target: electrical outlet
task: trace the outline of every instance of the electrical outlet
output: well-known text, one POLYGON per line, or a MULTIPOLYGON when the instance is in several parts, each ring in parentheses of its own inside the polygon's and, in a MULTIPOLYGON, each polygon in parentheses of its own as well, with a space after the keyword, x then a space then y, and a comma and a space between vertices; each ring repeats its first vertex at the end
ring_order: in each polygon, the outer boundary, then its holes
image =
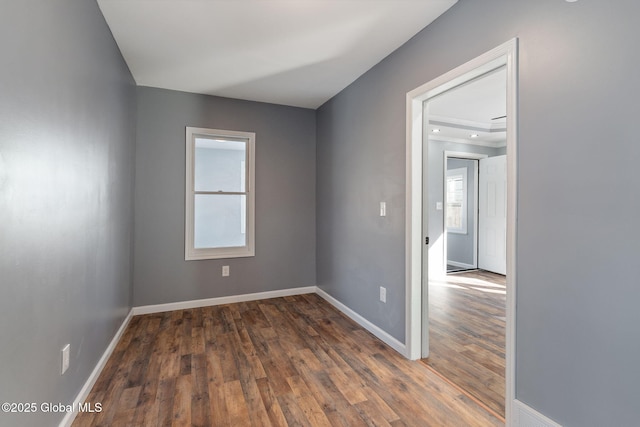
POLYGON ((222 276, 224 277, 228 277, 230 275, 230 271, 229 266, 222 266, 222 276))
POLYGON ((384 303, 386 303, 386 288, 381 286, 380 287, 380 301, 384 303))
POLYGON ((61 374, 62 375, 66 372, 69 367, 70 357, 70 344, 68 344, 61 350, 62 354, 62 357, 61 374))

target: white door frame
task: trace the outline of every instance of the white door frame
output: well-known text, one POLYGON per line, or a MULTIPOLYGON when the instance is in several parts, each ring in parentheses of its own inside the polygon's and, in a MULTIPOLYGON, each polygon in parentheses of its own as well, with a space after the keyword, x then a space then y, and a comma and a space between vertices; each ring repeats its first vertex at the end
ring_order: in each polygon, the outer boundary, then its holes
MULTIPOLYGON (((474 226, 473 239, 473 253, 472 264, 473 268, 478 268, 478 209, 479 175, 479 163, 475 162, 473 173, 474 178, 473 197, 474 201, 473 222, 474 226)), ((488 157, 488 155, 467 152, 445 151, 444 154, 444 196, 443 217, 446 218, 447 212, 447 198, 446 200, 447 190, 446 183, 448 159, 453 158, 471 160, 480 160, 488 157)), ((444 245, 445 275, 448 262, 448 236, 445 225, 443 225, 444 245)), ((423 354, 424 352, 424 342, 423 344, 423 354)))
POLYGON ((515 397, 515 364, 516 254, 517 184, 517 51, 518 42, 515 38, 492 50, 409 92, 406 97, 406 234, 405 239, 406 255, 406 326, 405 324, 406 357, 413 360, 421 358, 422 340, 428 338, 428 331, 423 331, 422 310, 423 304, 427 304, 427 292, 423 292, 423 283, 428 276, 427 263, 423 253, 427 253, 425 244, 426 232, 426 214, 423 218, 423 185, 426 189, 425 156, 427 150, 423 150, 423 132, 425 128, 423 101, 506 64, 507 76, 507 197, 507 284, 506 307, 506 415, 507 426, 512 424, 513 404, 515 397))

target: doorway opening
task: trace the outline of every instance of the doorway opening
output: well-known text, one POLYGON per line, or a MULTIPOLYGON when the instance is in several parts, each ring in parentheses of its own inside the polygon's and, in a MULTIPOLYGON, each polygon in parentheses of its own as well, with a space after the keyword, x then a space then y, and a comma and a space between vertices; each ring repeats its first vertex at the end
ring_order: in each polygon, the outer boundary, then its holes
POLYGON ((488 155, 469 152, 445 151, 443 168, 444 172, 443 179, 444 188, 443 195, 443 238, 444 236, 443 251, 445 262, 445 273, 450 274, 478 269, 478 212, 479 174, 479 160, 488 157, 488 155))
POLYGON ((427 287, 429 306, 424 308, 429 330, 429 346, 422 361, 480 403, 497 417, 504 420, 505 412, 505 343, 506 191, 506 68, 502 66, 424 101, 424 121, 427 131, 423 134, 429 186, 422 201, 429 214, 428 234, 432 240, 428 248, 428 276, 427 287))
POLYGON ((457 273, 477 269, 477 226, 478 222, 477 213, 478 189, 478 160, 459 157, 449 157, 445 152, 444 197, 443 209, 444 227, 445 270, 447 274, 457 273))
MULTIPOLYGON (((504 316, 505 330, 505 417, 508 425, 511 421, 511 406, 515 398, 514 383, 516 262, 516 200, 517 191, 516 172, 517 162, 516 95, 517 40, 514 39, 432 81, 417 88, 407 94, 407 211, 406 234, 407 323, 406 332, 407 356, 414 360, 429 356, 430 331, 429 324, 429 281, 439 280, 450 286, 460 286, 460 275, 446 275, 447 256, 444 251, 445 239, 442 232, 438 235, 432 235, 430 226, 442 217, 440 224, 444 229, 444 198, 439 199, 443 205, 438 212, 438 204, 429 199, 431 194, 438 190, 443 192, 446 185, 430 182, 434 179, 429 172, 433 165, 432 153, 423 142, 431 130, 429 125, 438 125, 438 118, 429 114, 429 101, 454 88, 462 87, 481 76, 489 75, 503 68, 506 75, 506 113, 504 119, 506 139, 506 154, 505 211, 506 225, 504 231, 505 272, 504 283, 505 312, 504 316), (454 276, 458 282, 453 284, 446 282, 454 276)), ((470 277, 471 285, 463 285, 488 295, 496 291, 495 284, 481 277, 470 277)), ((461 126, 475 141, 478 132, 466 123, 461 126)), ((436 162, 444 169, 443 157, 438 155, 436 162)), ((479 235, 477 243, 480 248, 483 239, 479 235)), ((457 349, 448 349, 451 354, 457 349)), ((461 225, 459 219, 455 225, 461 225)), ((444 178, 444 171, 439 175, 444 178)))

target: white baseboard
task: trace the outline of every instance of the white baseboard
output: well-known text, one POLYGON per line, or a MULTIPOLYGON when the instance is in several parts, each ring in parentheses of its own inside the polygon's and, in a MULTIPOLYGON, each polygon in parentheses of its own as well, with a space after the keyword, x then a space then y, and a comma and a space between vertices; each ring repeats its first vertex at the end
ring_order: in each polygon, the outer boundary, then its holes
POLYGON ((455 267, 470 269, 474 269, 475 267, 471 264, 464 263, 450 260, 447 260, 447 264, 451 265, 455 267))
POLYGON ((310 293, 316 293, 317 286, 309 286, 303 287, 262 292, 222 297, 186 301, 171 303, 133 307, 133 315, 139 315, 186 309, 196 308, 226 304, 259 300, 264 299, 298 295, 310 293))
MULTIPOLYGON (((133 311, 131 309, 109 344, 82 388, 76 397, 73 403, 73 408, 75 409, 79 408, 79 405, 85 401, 112 353, 130 321, 133 315, 133 311)), ((71 412, 67 412, 65 416, 60 423, 58 427, 70 427, 77 415, 77 409, 71 412)))
POLYGON ((324 291, 317 287, 316 293, 348 317, 370 332, 375 336, 401 354, 406 356, 406 345, 402 343, 392 336, 354 311, 324 291))
POLYGON ((516 399, 514 402, 514 426, 519 427, 561 427, 561 425, 547 417, 520 401, 516 399))

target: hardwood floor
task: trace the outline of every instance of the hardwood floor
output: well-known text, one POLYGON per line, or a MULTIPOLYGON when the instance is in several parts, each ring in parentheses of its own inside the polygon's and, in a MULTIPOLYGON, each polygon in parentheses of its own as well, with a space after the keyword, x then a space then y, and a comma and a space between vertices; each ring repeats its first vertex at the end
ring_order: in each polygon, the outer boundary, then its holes
POLYGON ((505 415, 505 344, 506 280, 504 276, 484 271, 474 271, 448 275, 446 282, 430 281, 429 290, 430 351, 429 358, 422 360, 429 366, 480 401, 503 419, 505 415))
POLYGON ((103 404, 101 413, 80 413, 73 426, 439 426, 502 426, 501 422, 421 363, 409 361, 340 313, 316 294, 304 295, 138 316, 133 318, 97 381, 86 402, 103 404))

